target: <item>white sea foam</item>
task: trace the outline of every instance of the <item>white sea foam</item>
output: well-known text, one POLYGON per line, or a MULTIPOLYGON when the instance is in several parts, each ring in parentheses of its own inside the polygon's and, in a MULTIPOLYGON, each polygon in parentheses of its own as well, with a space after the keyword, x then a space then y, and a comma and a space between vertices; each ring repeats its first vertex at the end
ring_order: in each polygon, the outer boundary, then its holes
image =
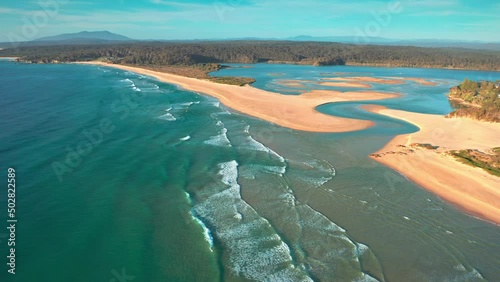
POLYGON ((378 280, 364 273, 362 273, 362 277, 360 277, 360 278, 353 281, 354 282, 378 282, 378 280))
MULTIPOLYGON (((369 250, 368 246, 353 241, 347 236, 346 231, 324 215, 309 206, 297 200, 292 189, 285 183, 271 181, 275 176, 262 177, 262 169, 256 170, 257 164, 246 164, 239 169, 244 173, 250 175, 254 174, 256 178, 245 177, 245 183, 250 183, 255 179, 260 182, 254 184, 261 186, 266 193, 260 193, 252 195, 253 201, 273 203, 265 207, 267 216, 272 216, 274 222, 287 222, 285 226, 278 225, 276 228, 283 233, 294 232, 293 234, 302 234, 298 237, 287 237, 294 246, 294 253, 303 258, 304 265, 296 265, 299 269, 303 266, 316 276, 320 280, 327 280, 333 276, 340 277, 338 281, 377 281, 372 277, 364 274, 360 268, 359 273, 352 273, 354 269, 359 268, 359 256, 369 250), (325 269, 325 265, 330 266, 325 269)), ((320 173, 328 175, 330 171, 321 167, 320 173)), ((310 169, 306 168, 308 176, 312 178, 310 169)), ((298 181, 304 181, 301 174, 298 181)), ((298 182, 297 186, 303 186, 302 182, 298 182)), ((311 180, 307 179, 306 183, 311 180)))
POLYGON ((462 264, 455 266, 454 269, 461 272, 466 272, 464 273, 452 281, 483 281, 484 279, 482 276, 476 269, 472 268, 471 272, 470 270, 469 272, 466 267, 462 264))
POLYGON ((262 166, 263 170, 270 173, 277 174, 283 176, 286 172, 286 166, 262 166))
POLYGON ((167 113, 163 115, 162 115, 159 117, 158 118, 169 121, 175 121, 177 120, 171 113, 167 113))
POLYGON ((323 186, 331 180, 336 175, 336 171, 334 167, 329 162, 324 160, 322 161, 316 159, 312 159, 301 164, 304 165, 313 170, 318 172, 322 174, 322 176, 306 176, 308 175, 301 176, 301 181, 305 181, 310 188, 318 188, 323 186))
POLYGON ((228 130, 227 129, 222 121, 218 120, 216 124, 217 126, 222 127, 218 135, 209 137, 209 140, 204 141, 204 145, 205 144, 222 147, 230 147, 232 146, 230 141, 228 138, 227 134, 228 130))
POLYGON ((247 125, 244 130, 246 136, 244 140, 241 145, 245 148, 257 151, 264 152, 268 154, 273 158, 277 159, 277 160, 284 165, 278 166, 265 166, 264 169, 269 172, 278 174, 283 175, 286 173, 287 165, 285 158, 252 137, 249 130, 251 126, 247 125))
POLYGON ((203 232, 205 240, 209 243, 210 249, 213 253, 214 242, 211 232, 203 222, 202 220, 201 220, 193 214, 192 210, 190 213, 190 214, 193 220, 197 222, 203 229, 203 232))
POLYGON ((231 143, 227 137, 227 129, 225 128, 223 128, 220 133, 219 135, 214 136, 210 137, 210 139, 205 141, 204 143, 209 145, 226 147, 230 147, 231 145, 231 143))
MULTIPOLYGON (((351 241, 346 234, 345 230, 331 221, 326 216, 297 200, 292 190, 285 184, 270 182, 264 189, 269 192, 261 196, 262 202, 256 208, 266 205, 267 211, 266 217, 272 214, 273 220, 266 220, 252 207, 242 199, 238 178, 245 182, 259 179, 258 185, 266 185, 261 181, 283 179, 272 174, 286 174, 287 160, 251 136, 249 127, 236 129, 230 119, 216 122, 221 134, 212 137, 204 143, 225 140, 230 146, 232 141, 237 149, 241 147, 247 150, 263 152, 268 156, 266 165, 257 163, 245 164, 241 168, 235 160, 219 164, 217 183, 207 185, 196 194, 195 214, 212 229, 212 234, 223 245, 224 257, 227 261, 228 271, 237 276, 256 281, 312 281, 305 272, 306 268, 315 275, 320 273, 320 277, 331 277, 337 273, 352 278, 352 270, 359 267, 359 255, 370 250, 367 246, 351 241), (282 230, 275 231, 275 228, 287 228, 291 226, 302 234, 296 239, 287 237, 293 245, 294 256, 290 247, 278 234, 287 234, 282 230), (295 254, 301 254, 300 250, 304 250, 304 257, 299 264, 294 261, 295 254), (288 222, 287 227, 273 227, 269 222, 288 222), (278 204, 268 206, 265 201, 278 204), (330 266, 326 270, 325 265, 330 266), (298 247, 299 252, 295 253, 298 247)), ((325 161, 313 160, 306 166, 306 182, 316 182, 313 186, 318 187, 332 179, 336 172, 332 165, 325 161)), ((363 274, 361 269, 355 278, 363 277, 358 281, 374 281, 373 277, 363 274)), ((252 197, 259 197, 261 193, 252 197)), ((235 122, 236 126, 241 123, 235 122)))
POLYGON ((250 127, 248 124, 243 131, 248 134, 248 143, 247 145, 251 148, 260 151, 268 153, 278 158, 281 162, 285 162, 285 158, 280 155, 274 151, 267 147, 265 145, 254 139, 253 138, 251 134, 250 136, 250 127))
POLYGON ((137 88, 136 84, 130 79, 127 78, 120 81, 128 83, 128 86, 132 88, 133 90, 137 92, 141 92, 142 91, 138 86, 137 88))
POLYGON ((181 103, 181 105, 189 107, 190 106, 194 104, 198 104, 201 102, 199 101, 195 101, 191 102, 181 103))
POLYGON ((185 191, 184 190, 185 197, 189 204, 193 203, 192 202, 192 200, 190 194, 185 191))
POLYGON ((98 69, 105 73, 107 73, 111 71, 109 70, 103 69, 99 67, 98 68, 98 69))
POLYGON ((355 244, 356 246, 358 256, 362 256, 364 254, 369 251, 369 247, 361 243, 357 243, 355 244))
POLYGON ((223 245, 228 267, 233 274, 249 280, 260 281, 312 281, 303 271, 294 266, 290 248, 273 229, 267 220, 263 218, 249 205, 241 197, 238 181, 238 164, 235 160, 218 164, 219 170, 218 174, 222 185, 218 184, 206 186, 198 196, 198 202, 194 209, 201 219, 214 227, 214 234, 223 245))
MULTIPOLYGON (((213 238, 211 232, 203 222, 203 221, 196 216, 192 210, 189 213, 191 219, 201 226, 203 228, 203 232, 205 240, 209 243, 210 249, 213 253, 213 245, 214 247, 213 238)), ((186 200, 190 205, 192 204, 192 200, 190 194, 184 191, 185 196, 186 200)))
POLYGON ((269 153, 271 155, 277 158, 280 162, 285 163, 287 163, 286 162, 285 158, 266 146, 252 138, 253 137, 249 136, 250 141, 253 147, 257 150, 269 153))
POLYGON ((235 160, 230 162, 220 164, 220 169, 219 173, 222 177, 222 182, 232 187, 238 185, 237 180, 237 170, 238 164, 235 160))

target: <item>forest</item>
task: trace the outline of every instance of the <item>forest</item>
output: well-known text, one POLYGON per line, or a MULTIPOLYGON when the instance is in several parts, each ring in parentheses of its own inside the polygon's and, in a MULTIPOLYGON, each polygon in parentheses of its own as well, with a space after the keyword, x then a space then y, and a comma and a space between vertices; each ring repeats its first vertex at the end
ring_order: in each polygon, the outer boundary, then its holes
POLYGON ((166 66, 192 66, 212 64, 235 63, 279 63, 302 64, 319 66, 328 65, 361 65, 403 67, 446 68, 500 71, 500 51, 493 51, 452 48, 428 48, 401 46, 356 45, 326 42, 261 41, 216 41, 212 42, 148 42, 96 45, 70 45, 19 47, 0 50, 0 56, 14 56, 25 62, 40 63, 66 62, 100 60, 115 63, 153 67, 166 66))
POLYGON ((448 115, 451 117, 468 117, 480 120, 495 122, 500 122, 500 80, 495 82, 487 81, 483 81, 477 82, 466 79, 459 85, 450 89, 449 98, 452 105, 456 110, 448 115))

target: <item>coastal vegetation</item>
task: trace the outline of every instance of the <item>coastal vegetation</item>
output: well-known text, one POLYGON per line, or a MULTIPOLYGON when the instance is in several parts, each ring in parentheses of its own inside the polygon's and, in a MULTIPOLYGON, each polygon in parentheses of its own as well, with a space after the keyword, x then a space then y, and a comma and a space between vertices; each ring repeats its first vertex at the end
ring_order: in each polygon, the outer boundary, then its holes
POLYGON ((447 116, 452 117, 468 117, 480 120, 495 122, 500 122, 500 81, 493 82, 489 81, 483 81, 477 82, 465 79, 461 84, 451 89, 449 95, 450 101, 455 110, 447 116))
MULTIPOLYGON (((176 65, 150 66, 152 65, 140 66, 143 68, 155 71, 158 71, 182 76, 208 80, 217 83, 242 86, 247 84, 251 84, 255 82, 255 79, 246 77, 234 77, 230 76, 218 77, 211 76, 208 74, 226 67, 219 64, 208 63, 206 64, 182 65, 176 65)), ((134 65, 128 64, 126 65, 134 67, 134 65)))
POLYGON ((321 66, 328 65, 363 65, 401 67, 445 68, 488 70, 500 70, 500 52, 482 50, 443 48, 427 48, 403 46, 383 46, 346 44, 327 42, 260 41, 218 41, 214 42, 150 42, 91 45, 23 46, 1 50, 0 56, 15 56, 26 62, 40 63, 103 60, 119 64, 156 67, 163 66, 201 66, 205 64, 244 63, 279 63, 302 64, 321 66))
POLYGON ((410 147, 415 148, 421 148, 431 150, 435 150, 439 148, 439 146, 435 146, 431 144, 425 143, 414 143, 410 145, 410 147))
POLYGON ((470 165, 470 166, 479 167, 491 174, 500 177, 500 147, 496 147, 498 148, 494 148, 490 154, 486 153, 476 150, 461 150, 449 151, 450 155, 454 156, 455 158, 463 163, 470 165))

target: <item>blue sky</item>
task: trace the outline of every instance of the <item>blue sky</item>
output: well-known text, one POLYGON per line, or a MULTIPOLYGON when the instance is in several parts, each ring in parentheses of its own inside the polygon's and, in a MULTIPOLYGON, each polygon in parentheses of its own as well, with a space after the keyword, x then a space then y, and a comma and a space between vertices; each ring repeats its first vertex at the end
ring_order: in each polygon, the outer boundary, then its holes
POLYGON ((107 30, 136 39, 198 39, 255 37, 282 38, 300 35, 323 36, 353 36, 368 37, 372 36, 399 39, 454 39, 492 41, 500 41, 500 0, 403 0, 399 1, 365 0, 354 1, 326 0, 163 0, 26 0, 11 1, 0 0, 0 42, 35 39, 40 37, 86 30, 90 31, 107 30))

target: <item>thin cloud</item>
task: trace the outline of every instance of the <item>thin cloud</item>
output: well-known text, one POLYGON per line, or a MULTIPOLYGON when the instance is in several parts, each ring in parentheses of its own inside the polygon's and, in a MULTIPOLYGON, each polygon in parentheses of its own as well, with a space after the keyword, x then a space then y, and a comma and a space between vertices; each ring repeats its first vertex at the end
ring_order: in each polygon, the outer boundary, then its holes
POLYGON ((409 15, 412 16, 431 16, 442 17, 447 16, 458 15, 462 14, 462 13, 455 11, 424 11, 426 12, 422 12, 411 14, 409 15))
POLYGON ((427 7, 446 6, 450 6, 459 5, 458 1, 454 0, 436 0, 438 1, 430 0, 407 0, 409 1, 404 1, 403 0, 402 5, 416 6, 421 7, 427 7))

